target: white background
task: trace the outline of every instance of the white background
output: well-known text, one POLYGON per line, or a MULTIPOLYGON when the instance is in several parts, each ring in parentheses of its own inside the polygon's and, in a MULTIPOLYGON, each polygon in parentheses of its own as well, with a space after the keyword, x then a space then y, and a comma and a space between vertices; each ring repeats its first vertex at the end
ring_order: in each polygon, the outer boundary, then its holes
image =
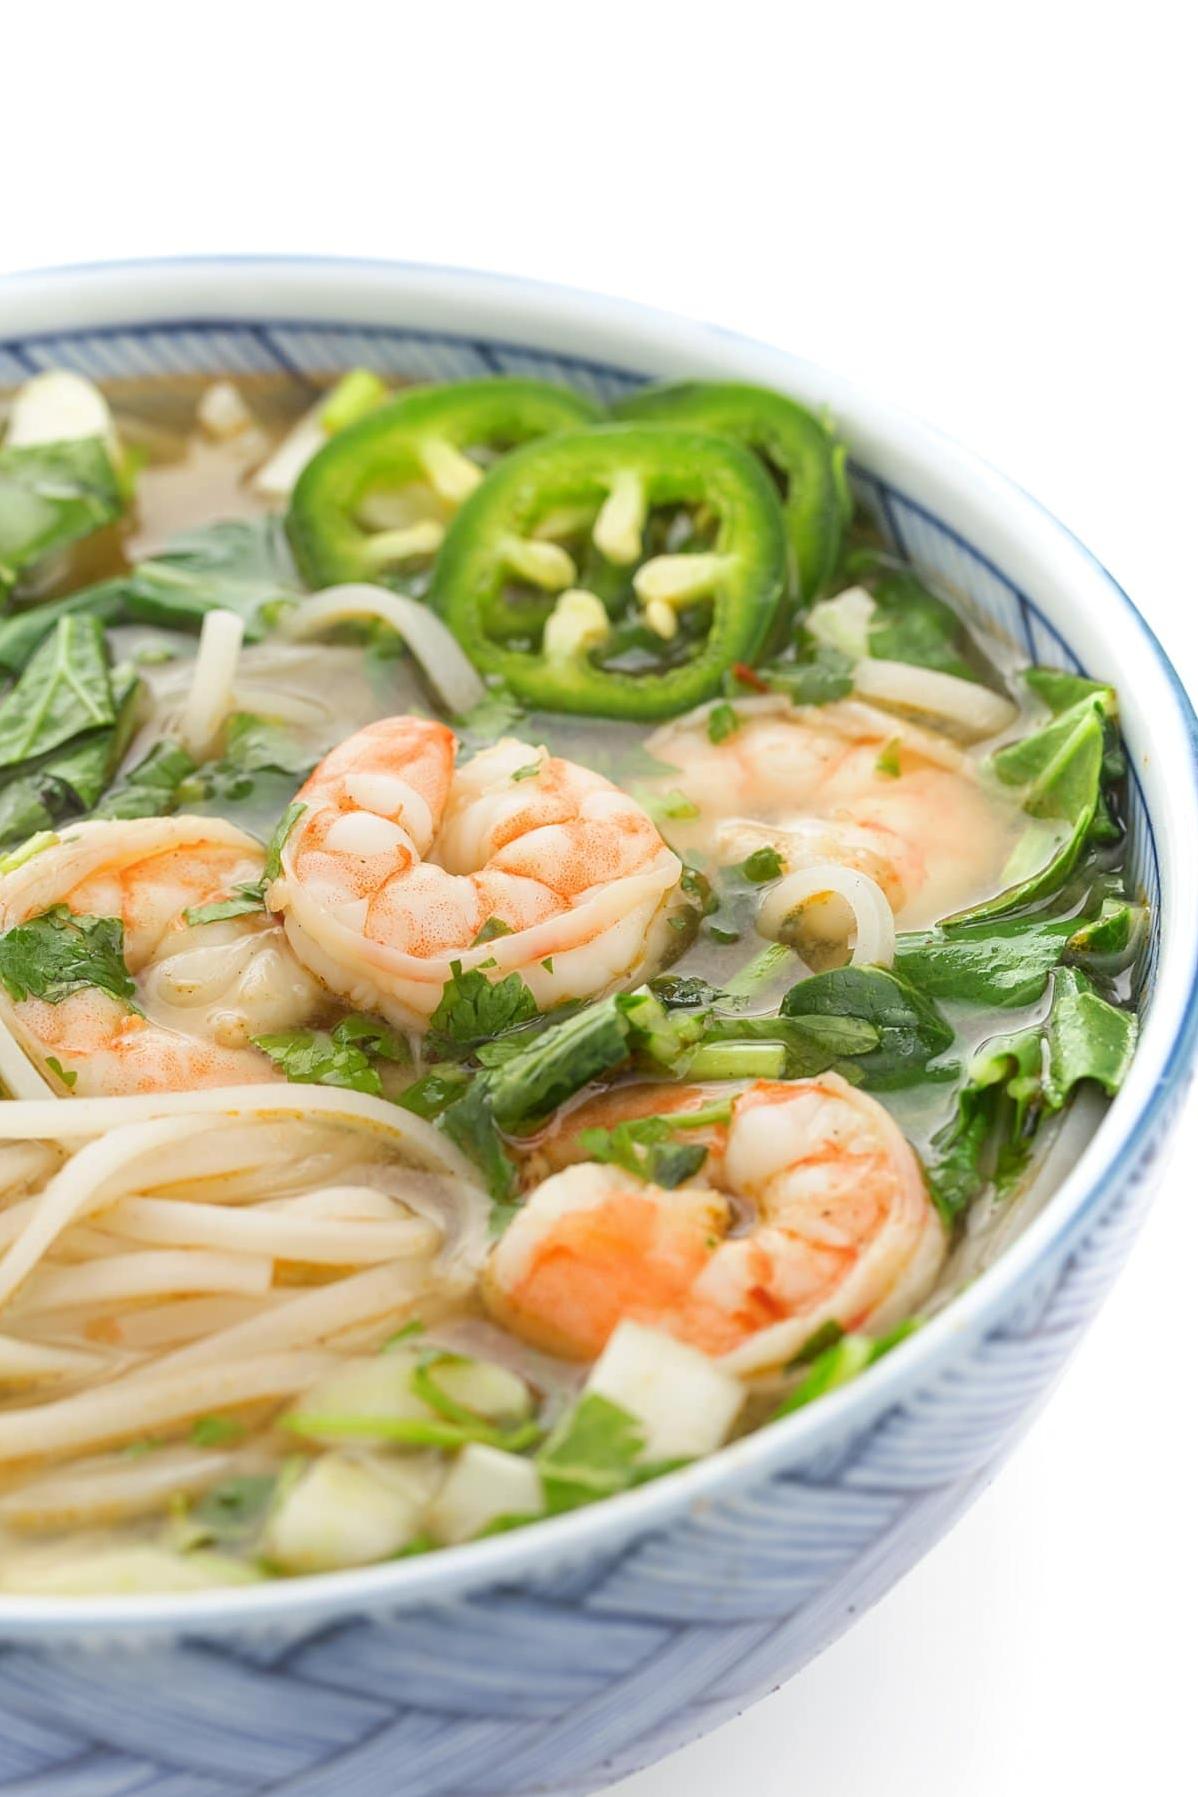
MULTIPOLYGON (((543 276, 696 313, 794 347, 936 422, 1011 473, 1076 529, 1127 586, 1193 684, 1198 672, 1194 514, 1198 389, 1193 48, 1181 39, 1186 4, 863 3, 590 4, 253 4, 60 4, 5 13, 0 270, 101 258, 227 249, 324 251, 467 264, 543 276)), ((1194 1402, 1198 1112, 1134 1261, 1048 1411, 1010 1467, 947 1541, 818 1664, 736 1724, 622 1787, 623 1797, 775 1797, 1031 1797, 1193 1789, 1195 1551, 1194 1402)))

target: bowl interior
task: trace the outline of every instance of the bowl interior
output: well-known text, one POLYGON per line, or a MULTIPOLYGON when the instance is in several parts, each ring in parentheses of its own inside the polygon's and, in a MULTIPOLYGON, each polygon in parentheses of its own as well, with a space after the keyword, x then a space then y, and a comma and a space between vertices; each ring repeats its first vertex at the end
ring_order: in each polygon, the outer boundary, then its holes
MULTIPOLYGON (((384 375, 425 381, 520 373, 563 382, 606 403, 645 379, 690 374, 757 379, 832 409, 850 445, 857 491, 892 545, 1030 659, 1112 681, 1120 691, 1129 755, 1128 825, 1130 878, 1152 908, 1152 938, 1141 968, 1138 994, 1147 1022, 1141 1056, 1109 1119, 1081 1106, 1014 1210, 987 1232, 967 1270, 971 1279, 1030 1224, 1005 1280, 1008 1288, 1062 1242, 1097 1196, 1112 1159, 1127 1150, 1167 1086, 1183 1076, 1191 1049, 1198 922, 1188 899, 1198 878, 1198 796, 1189 705, 1150 633, 1108 575, 1036 504, 966 454, 789 357, 703 327, 548 290, 448 273, 231 262, 161 270, 97 270, 81 280, 50 276, 44 294, 14 286, 0 312, 0 389, 54 365, 100 380, 175 374, 334 373, 364 363, 384 375), (1060 1185, 1058 1226, 1038 1214, 1060 1185)), ((858 1401, 851 1391, 828 1401, 827 1421, 807 1412, 791 1421, 815 1444, 858 1401)), ((760 1446, 776 1429, 722 1457, 743 1477, 782 1454, 781 1446, 760 1446)), ((985 1281, 953 1307, 954 1319, 972 1305, 978 1328, 1002 1293, 985 1281)), ((524 1542, 482 1544, 477 1566, 523 1558, 524 1542)), ((644 1516, 669 1509, 671 1480, 634 1495, 644 1516)), ((721 1475, 709 1466, 678 1476, 679 1491, 715 1490, 721 1475)), ((901 1380, 903 1351, 879 1368, 878 1401, 901 1380)), ((948 1340, 930 1328, 910 1347, 927 1365, 948 1340)), ((601 1532, 593 1514, 562 1520, 574 1537, 601 1532)), ((327 1579, 328 1603, 373 1576, 327 1579)), ((412 1588, 437 1585, 436 1572, 412 1565, 412 1588)))

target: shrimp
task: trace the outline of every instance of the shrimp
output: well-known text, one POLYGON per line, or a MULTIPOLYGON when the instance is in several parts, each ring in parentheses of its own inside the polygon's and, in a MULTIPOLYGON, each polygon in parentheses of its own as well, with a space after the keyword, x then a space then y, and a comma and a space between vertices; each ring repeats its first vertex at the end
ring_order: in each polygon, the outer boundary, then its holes
MULTIPOLYGON (((913 1152, 884 1108, 832 1072, 806 1081, 755 1083, 732 1099, 730 1121, 703 1130, 709 1151, 704 1178, 667 1191, 610 1165, 570 1164, 538 1185, 489 1256, 482 1295, 498 1321, 536 1346, 572 1359, 594 1359, 623 1318, 660 1328, 746 1374, 778 1366, 824 1323, 884 1329, 905 1316, 926 1297, 945 1255, 946 1237, 913 1152), (753 1213, 748 1226, 737 1225, 738 1210, 753 1213)), ((680 1088, 676 1110, 708 1101, 711 1095, 680 1088)))
POLYGON ((822 706, 796 707, 780 696, 737 701, 738 727, 714 744, 703 712, 662 727, 646 744, 650 754, 674 768, 668 779, 699 810, 697 820, 668 826, 675 848, 707 852, 724 866, 743 860, 758 847, 774 847, 788 871, 829 861, 864 872, 880 886, 903 928, 921 928, 998 887, 1023 821, 1016 800, 984 789, 971 756, 944 737, 857 700, 844 700, 822 706))
POLYGON ((263 911, 209 924, 189 924, 186 911, 223 899, 261 879, 264 855, 256 841, 219 819, 184 817, 82 823, 0 880, 0 931, 9 931, 62 905, 78 916, 120 919, 126 970, 137 981, 136 1007, 99 986, 84 985, 54 1000, 28 992, 20 998, 0 997, 4 1015, 16 1038, 46 1072, 77 1095, 112 1095, 255 1083, 279 1077, 268 1058, 249 1044, 253 1035, 302 1023, 322 998, 319 989, 288 952, 280 927, 263 911))
POLYGON ((424 1027, 456 967, 486 969, 496 979, 519 972, 541 1008, 563 1000, 589 997, 635 980, 664 955, 667 916, 679 900, 680 865, 641 806, 596 773, 515 739, 505 737, 455 769, 456 738, 445 725, 412 716, 379 720, 348 739, 322 761, 298 795, 304 810, 283 847, 281 875, 267 895, 299 960, 333 992, 404 1027, 424 1027))

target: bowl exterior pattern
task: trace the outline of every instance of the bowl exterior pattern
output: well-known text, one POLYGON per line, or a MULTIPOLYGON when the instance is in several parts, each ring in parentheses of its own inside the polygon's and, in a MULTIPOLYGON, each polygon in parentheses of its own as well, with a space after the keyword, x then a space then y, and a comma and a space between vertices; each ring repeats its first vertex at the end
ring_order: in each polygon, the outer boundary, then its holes
MULTIPOLYGON (((1189 1075, 1180 1055, 1169 1088, 1086 1228, 1014 1294, 1004 1314, 942 1371, 865 1426, 748 1487, 606 1549, 513 1584, 484 1586, 457 1600, 336 1621, 178 1640, 0 1648, 0 1793, 13 1797, 240 1797, 271 1791, 294 1797, 503 1797, 588 1792, 641 1767, 724 1721, 796 1671, 897 1580, 983 1487, 1041 1404, 1124 1259, 1152 1190, 1189 1075)), ((389 331, 203 324, 105 332, 0 345, 0 386, 54 363, 99 376, 176 371, 329 370, 367 362, 383 371, 434 379, 497 371, 548 374, 608 399, 636 376, 498 343, 389 331)), ((893 540, 1041 658, 1076 668, 1079 660, 1027 598, 954 531, 860 469, 859 487, 893 540)), ((1156 898, 1156 861, 1148 815, 1134 782, 1130 814, 1135 878, 1156 898)))

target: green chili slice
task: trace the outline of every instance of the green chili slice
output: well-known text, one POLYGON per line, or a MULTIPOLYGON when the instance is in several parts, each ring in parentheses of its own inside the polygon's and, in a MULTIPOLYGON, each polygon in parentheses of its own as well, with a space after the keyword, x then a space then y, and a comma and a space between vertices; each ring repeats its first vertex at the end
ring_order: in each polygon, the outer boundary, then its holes
POLYGON ((343 582, 370 581, 426 561, 437 552, 448 521, 485 475, 479 455, 487 459, 545 434, 588 423, 602 414, 590 400, 560 387, 530 379, 496 378, 412 389, 338 432, 304 469, 296 485, 287 517, 287 531, 298 566, 306 582, 315 588, 343 582))
POLYGON ((853 510, 845 473, 845 450, 831 431, 817 416, 786 396, 748 384, 693 381, 645 388, 632 394, 615 408, 617 416, 631 420, 691 426, 734 438, 758 455, 780 486, 797 596, 809 605, 829 583, 837 564, 843 531, 853 510))
POLYGON ((786 587, 786 530, 773 484, 756 458, 736 442, 707 433, 659 425, 611 424, 545 438, 507 456, 464 504, 446 535, 429 596, 479 670, 502 679, 526 706, 634 720, 672 716, 714 695, 732 663, 752 661, 765 641, 786 587), (662 513, 692 513, 704 522, 685 553, 645 554, 651 520, 662 513), (605 585, 606 601, 591 590, 555 532, 623 577, 622 584, 605 585))

